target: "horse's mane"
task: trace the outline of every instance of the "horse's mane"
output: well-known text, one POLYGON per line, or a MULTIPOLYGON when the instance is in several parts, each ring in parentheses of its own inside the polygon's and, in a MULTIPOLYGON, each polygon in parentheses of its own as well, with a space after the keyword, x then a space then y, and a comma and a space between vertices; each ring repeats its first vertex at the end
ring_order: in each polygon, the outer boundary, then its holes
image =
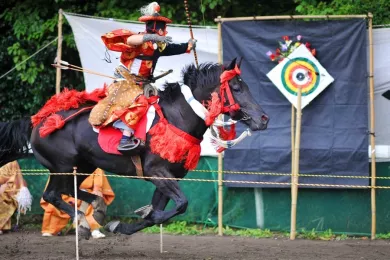
MULTIPOLYGON (((220 76, 222 72, 222 66, 217 63, 203 63, 199 65, 199 69, 193 64, 188 65, 182 69, 182 76, 184 84, 190 87, 193 92, 197 88, 201 88, 206 91, 210 88, 216 87, 220 81, 220 76)), ((178 83, 167 83, 164 91, 159 91, 159 96, 163 99, 167 100, 172 100, 176 98, 180 93, 180 88, 178 83)))

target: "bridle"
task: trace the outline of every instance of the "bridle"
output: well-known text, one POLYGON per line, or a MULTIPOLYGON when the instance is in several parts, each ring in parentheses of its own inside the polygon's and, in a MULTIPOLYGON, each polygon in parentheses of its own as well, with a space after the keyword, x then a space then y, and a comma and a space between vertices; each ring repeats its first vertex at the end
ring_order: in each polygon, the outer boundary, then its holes
POLYGON ((233 115, 239 111, 243 114, 243 117, 239 120, 244 121, 248 120, 251 118, 246 111, 242 108, 240 106, 238 103, 236 103, 233 96, 229 85, 229 81, 236 77, 236 76, 241 74, 240 68, 236 65, 235 65, 234 69, 230 70, 226 70, 221 74, 220 79, 221 86, 220 87, 220 93, 219 93, 221 100, 222 105, 221 112, 222 113, 229 113, 232 118, 234 116, 233 115))

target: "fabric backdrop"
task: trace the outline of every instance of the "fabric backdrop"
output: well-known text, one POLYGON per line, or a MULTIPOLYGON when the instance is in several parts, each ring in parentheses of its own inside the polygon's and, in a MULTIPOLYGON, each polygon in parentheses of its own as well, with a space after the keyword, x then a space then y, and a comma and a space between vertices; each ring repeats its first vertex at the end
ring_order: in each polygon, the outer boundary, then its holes
MULTIPOLYGON (((83 67, 102 73, 111 75, 118 61, 119 53, 110 52, 112 63, 105 63, 104 58, 105 48, 100 38, 101 35, 111 30, 119 28, 125 28, 137 31, 143 31, 143 24, 116 20, 86 17, 65 13, 66 18, 72 28, 83 67)), ((243 75, 246 81, 250 71, 253 75, 254 68, 246 69, 250 60, 258 66, 266 66, 270 70, 275 64, 269 61, 264 52, 276 49, 278 37, 283 36, 283 31, 274 28, 262 29, 263 24, 270 24, 274 22, 240 22, 238 23, 224 23, 224 32, 225 60, 237 55, 244 56, 245 60, 243 64, 244 68, 243 75), (226 33, 226 25, 231 32, 233 24, 237 30, 238 38, 230 39, 226 33), (226 46, 238 47, 230 54, 226 52, 226 46), (247 42, 257 44, 254 46, 246 46, 247 42), (250 31, 246 26, 253 26, 250 31), (261 46, 262 51, 256 49, 261 46)), ((377 146, 376 153, 378 161, 390 161, 390 102, 380 95, 390 88, 390 55, 383 55, 390 52, 390 28, 373 29, 374 45, 374 66, 376 141, 377 146)), ((194 34, 198 41, 197 51, 200 62, 217 62, 218 34, 216 28, 198 27, 194 29, 194 34)), ((293 31, 287 31, 292 34, 300 33, 312 43, 316 49, 321 51, 318 55, 319 60, 330 73, 330 67, 324 65, 324 57, 331 60, 332 57, 323 52, 324 44, 318 45, 317 41, 325 37, 319 29, 310 27, 310 31, 318 32, 309 34, 297 27, 298 21, 287 21, 280 24, 289 24, 293 31)), ((164 57, 159 60, 158 70, 172 68, 179 80, 181 70, 184 65, 194 62, 193 55, 182 55, 174 57, 164 57)), ((183 42, 188 40, 188 28, 175 25, 169 25, 168 32, 175 42, 183 42)), ((102 86, 107 79, 96 75, 84 73, 85 84, 88 91, 102 86)), ((209 145, 208 134, 202 143, 202 155, 216 156, 215 150, 209 145)), ((276 114, 271 113, 271 120, 270 124, 271 130, 278 126, 274 122, 276 117, 278 124, 282 123, 276 114)), ((338 29, 324 21, 325 31, 336 33, 338 29)), ((311 105, 318 103, 317 99, 322 99, 321 95, 308 107, 304 109, 303 119, 307 121, 307 114, 311 105)), ((284 115, 290 116, 290 105, 284 102, 285 109, 284 115)), ((275 103, 285 98, 277 93, 275 103)), ((266 68, 261 73, 262 79, 266 80, 266 68)), ((254 137, 246 139, 247 145, 259 136, 254 137)), ((328 42, 324 45, 329 47, 334 42, 328 42)), ((270 85, 273 92, 277 91, 276 87, 270 85)), ((289 134, 283 133, 284 138, 289 138, 289 134)), ((287 146, 289 142, 285 140, 283 146, 287 146)), ((276 150, 282 144, 276 144, 276 150)), ((261 135, 268 135, 269 130, 261 135)), ((329 92, 333 86, 324 92, 329 92)), ((262 93, 255 94, 260 97, 262 93)), ((368 54, 368 45, 366 45, 367 52, 368 54)), ((229 168, 226 162, 225 167, 229 168)), ((272 112, 266 107, 268 112, 272 112)))
MULTIPOLYGON (((306 22, 302 21, 263 21, 223 22, 222 29, 224 62, 232 59, 237 56, 243 56, 242 76, 249 86, 253 95, 270 117, 269 128, 265 131, 256 133, 242 143, 225 152, 224 170, 240 171, 286 173, 291 173, 291 104, 265 75, 277 64, 270 61, 266 54, 268 50, 275 51, 284 34, 291 37, 303 35, 303 42, 309 41, 317 51, 317 59, 335 80, 335 81, 302 110, 301 148, 300 153, 300 173, 368 176, 368 112, 367 107, 368 89, 366 20, 354 20, 337 21, 331 20, 306 22)), ((299 183, 318 183, 368 185, 368 179, 319 178, 301 177, 299 183)), ((243 175, 227 174, 226 180, 243 180, 289 182, 290 176, 243 175)), ((240 186, 235 183, 230 186, 240 186)))

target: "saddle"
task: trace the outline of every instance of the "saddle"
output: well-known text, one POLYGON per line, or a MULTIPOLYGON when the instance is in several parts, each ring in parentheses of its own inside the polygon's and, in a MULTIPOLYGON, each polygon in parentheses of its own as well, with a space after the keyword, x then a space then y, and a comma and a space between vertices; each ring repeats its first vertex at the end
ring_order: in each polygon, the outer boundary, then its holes
MULTIPOLYGON (((112 154, 130 156, 134 165, 135 165, 137 174, 139 176, 143 176, 143 172, 142 168, 141 161, 139 154, 143 149, 134 149, 124 154, 118 151, 118 146, 122 137, 122 132, 118 129, 110 125, 98 129, 94 128, 95 131, 98 132, 98 141, 99 145, 104 152, 112 154)), ((150 128, 154 119, 155 115, 155 109, 153 106, 149 106, 147 114, 141 118, 137 124, 134 131, 134 136, 140 140, 145 143, 146 139, 146 135, 150 128)))

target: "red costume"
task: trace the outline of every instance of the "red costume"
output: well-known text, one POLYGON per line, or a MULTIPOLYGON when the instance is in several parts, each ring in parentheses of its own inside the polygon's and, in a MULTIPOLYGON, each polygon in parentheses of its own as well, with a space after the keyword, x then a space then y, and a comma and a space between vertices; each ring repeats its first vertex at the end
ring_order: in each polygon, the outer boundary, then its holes
POLYGON ((128 30, 122 29, 115 30, 102 36, 102 39, 105 45, 109 50, 121 52, 120 62, 122 66, 122 73, 117 73, 120 77, 125 79, 125 83, 120 81, 110 85, 107 98, 103 100, 91 111, 90 122, 94 127, 102 127, 120 119, 129 127, 133 129, 137 123, 145 114, 149 106, 146 101, 145 97, 139 97, 143 92, 142 87, 138 84, 139 80, 151 78, 159 56, 168 56, 189 53, 194 46, 192 39, 187 43, 175 44, 171 43, 171 38, 167 35, 166 24, 173 21, 159 14, 160 7, 155 1, 140 10, 145 14, 138 20, 146 23, 146 31, 142 33, 135 33, 128 30), (143 35, 143 42, 138 45, 128 45, 128 38, 136 35, 143 35), (158 40, 149 42, 150 38, 158 40), (124 66, 128 71, 123 71, 124 66), (164 39, 163 43, 158 39, 164 39))

